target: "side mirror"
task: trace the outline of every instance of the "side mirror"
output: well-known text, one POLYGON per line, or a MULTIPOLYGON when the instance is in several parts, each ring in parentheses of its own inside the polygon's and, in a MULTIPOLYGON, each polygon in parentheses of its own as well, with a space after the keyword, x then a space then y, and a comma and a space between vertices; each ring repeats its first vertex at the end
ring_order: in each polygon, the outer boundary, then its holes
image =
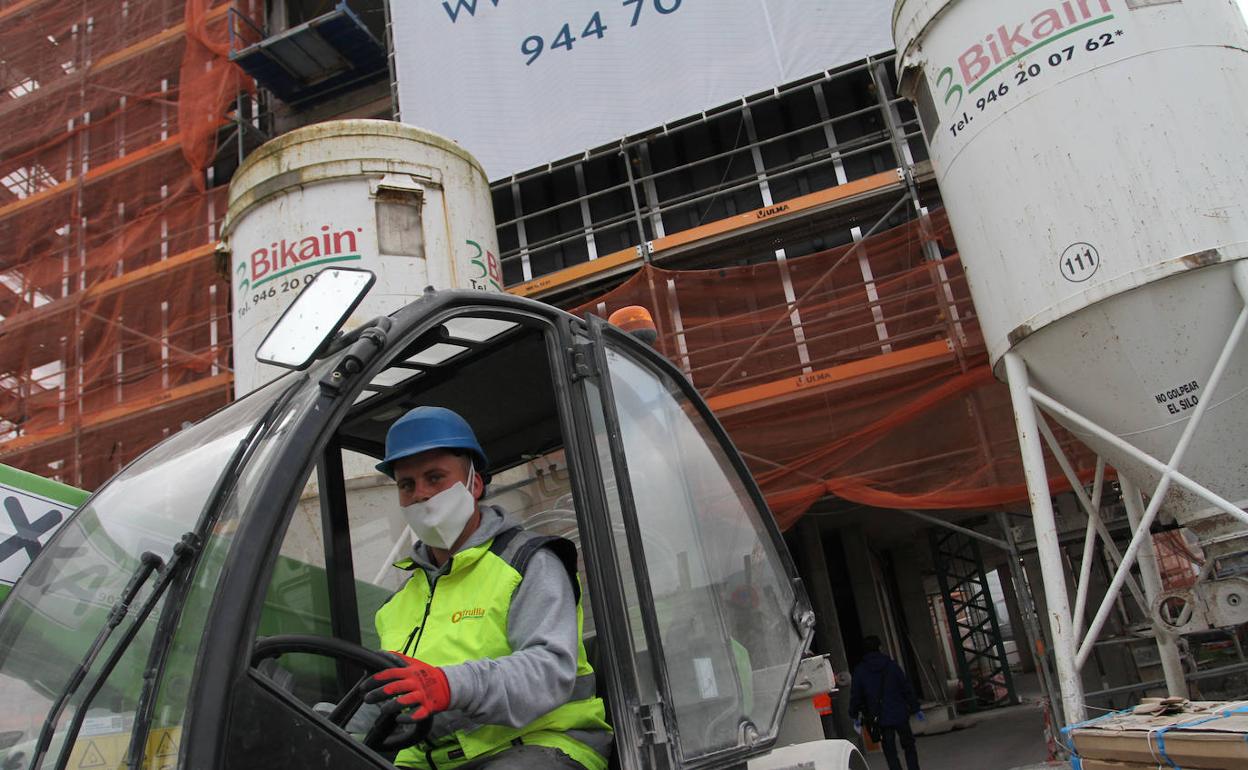
POLYGON ((367 293, 375 281, 375 275, 369 270, 342 268, 327 268, 316 275, 285 311, 258 347, 255 358, 261 362, 298 370, 309 365, 336 334, 367 293))

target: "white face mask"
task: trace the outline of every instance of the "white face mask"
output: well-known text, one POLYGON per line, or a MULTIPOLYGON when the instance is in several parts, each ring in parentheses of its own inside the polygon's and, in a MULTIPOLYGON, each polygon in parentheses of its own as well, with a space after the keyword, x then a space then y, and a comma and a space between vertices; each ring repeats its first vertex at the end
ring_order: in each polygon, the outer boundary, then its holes
MULTIPOLYGON (((458 538, 475 510, 475 499, 463 482, 458 482, 423 502, 418 502, 400 508, 402 514, 420 541, 434 548, 449 550, 458 538)), ((471 466, 468 477, 470 484, 473 477, 473 470, 471 466)))

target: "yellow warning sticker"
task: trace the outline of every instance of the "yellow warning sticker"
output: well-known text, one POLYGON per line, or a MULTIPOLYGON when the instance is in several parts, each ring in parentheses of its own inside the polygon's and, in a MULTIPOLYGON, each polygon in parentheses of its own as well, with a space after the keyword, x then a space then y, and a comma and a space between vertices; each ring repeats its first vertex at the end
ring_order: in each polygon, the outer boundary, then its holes
MULTIPOLYGON (((129 732, 93 735, 79 738, 71 752, 67 767, 82 770, 116 770, 124 767, 131 737, 129 732)), ((148 735, 144 758, 140 766, 145 770, 172 770, 176 767, 181 728, 152 729, 148 735)))
MULTIPOLYGON (((86 749, 82 754, 81 759, 76 763, 76 767, 81 768, 100 768, 107 767, 107 762, 97 746, 93 743, 88 743, 86 749)), ((74 766, 71 761, 71 766, 74 766)))
POLYGON ((166 730, 160 738, 159 743, 156 748, 154 754, 157 757, 176 757, 178 747, 170 731, 166 730))

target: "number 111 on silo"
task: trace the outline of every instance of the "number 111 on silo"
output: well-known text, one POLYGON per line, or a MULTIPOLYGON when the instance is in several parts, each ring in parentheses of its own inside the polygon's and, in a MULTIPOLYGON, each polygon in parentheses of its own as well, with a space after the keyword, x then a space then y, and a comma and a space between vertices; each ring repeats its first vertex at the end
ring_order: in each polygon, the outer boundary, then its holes
POLYGON ((1059 269, 1066 280, 1073 282, 1084 282, 1098 270, 1100 263, 1099 253, 1091 244, 1080 242, 1071 245, 1065 249, 1059 260, 1059 269))

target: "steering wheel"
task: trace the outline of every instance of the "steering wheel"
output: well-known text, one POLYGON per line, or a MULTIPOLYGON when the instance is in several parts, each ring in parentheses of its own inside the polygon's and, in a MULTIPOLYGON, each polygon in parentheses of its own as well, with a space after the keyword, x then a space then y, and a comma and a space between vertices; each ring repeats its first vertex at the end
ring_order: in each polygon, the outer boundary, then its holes
MULTIPOLYGON (((267 659, 274 659, 286 654, 302 653, 322 656, 357 664, 366 671, 365 677, 397 665, 397 661, 389 654, 337 638, 297 634, 282 634, 259 639, 253 647, 250 664, 254 668, 267 659)), ((395 731, 398 711, 384 710, 362 741, 365 746, 382 754, 394 748, 384 746, 383 742, 395 731)), ((349 690, 326 718, 333 724, 344 729, 351 717, 363 703, 363 697, 359 691, 358 684, 349 690)), ((415 744, 427 738, 432 722, 431 717, 416 723, 405 745, 415 744)))

